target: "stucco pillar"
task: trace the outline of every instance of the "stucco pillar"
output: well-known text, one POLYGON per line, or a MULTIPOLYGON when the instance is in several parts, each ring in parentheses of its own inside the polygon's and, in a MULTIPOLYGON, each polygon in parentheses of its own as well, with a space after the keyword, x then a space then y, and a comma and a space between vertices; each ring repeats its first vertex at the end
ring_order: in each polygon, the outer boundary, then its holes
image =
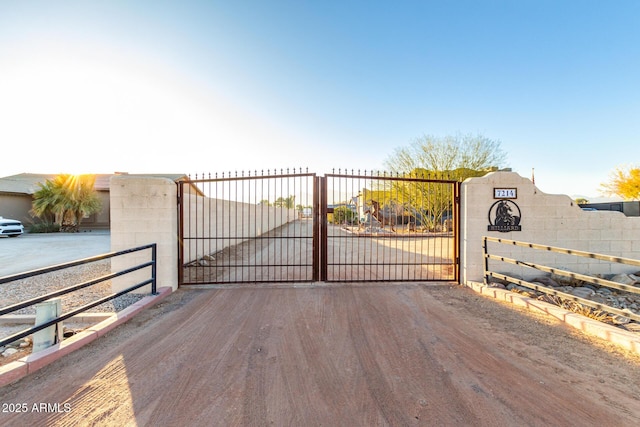
MULTIPOLYGON (((110 186, 111 198, 111 251, 118 251, 153 243, 157 244, 157 287, 169 287, 176 291, 178 284, 177 262, 178 256, 177 239, 178 235, 177 206, 177 184, 168 178, 129 175, 116 175, 111 178, 110 186)), ((150 260, 150 251, 143 251, 112 259, 112 270, 115 271, 145 262, 150 260)), ((113 280, 113 290, 117 291, 138 283, 149 277, 149 268, 113 280)), ((140 292, 149 292, 151 285, 143 287, 140 292)))

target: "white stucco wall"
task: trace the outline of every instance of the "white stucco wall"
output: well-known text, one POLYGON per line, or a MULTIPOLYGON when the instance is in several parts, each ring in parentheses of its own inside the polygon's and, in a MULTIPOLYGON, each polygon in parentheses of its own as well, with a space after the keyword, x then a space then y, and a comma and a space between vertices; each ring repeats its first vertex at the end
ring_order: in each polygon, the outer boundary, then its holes
MULTIPOLYGON (((529 242, 631 258, 640 259, 640 217, 627 217, 618 212, 598 211, 584 211, 568 196, 543 193, 528 179, 512 172, 495 172, 482 177, 465 180, 461 188, 461 279, 463 283, 470 281, 482 281, 484 263, 482 251, 482 237, 487 236, 529 242), (521 214, 521 231, 488 231, 490 208, 498 200, 494 198, 494 188, 517 188, 517 198, 512 200, 519 207, 521 214)), ((638 271, 634 267, 605 263, 600 261, 505 245, 489 244, 490 252, 509 257, 557 267, 565 267, 572 271, 588 273, 612 273, 638 271)), ((513 266, 503 263, 496 265, 491 261, 496 271, 507 272, 527 278, 538 276, 543 273, 525 267, 513 266)))

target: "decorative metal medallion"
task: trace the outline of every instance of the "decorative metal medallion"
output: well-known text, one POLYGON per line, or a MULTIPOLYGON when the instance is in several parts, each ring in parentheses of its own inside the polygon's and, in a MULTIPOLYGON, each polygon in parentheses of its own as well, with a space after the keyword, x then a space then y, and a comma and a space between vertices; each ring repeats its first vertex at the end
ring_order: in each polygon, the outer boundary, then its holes
POLYGON ((508 232, 513 231, 521 231, 520 221, 521 219, 521 213, 517 204, 511 200, 497 200, 491 207, 488 214, 489 223, 488 227, 488 231, 508 232))

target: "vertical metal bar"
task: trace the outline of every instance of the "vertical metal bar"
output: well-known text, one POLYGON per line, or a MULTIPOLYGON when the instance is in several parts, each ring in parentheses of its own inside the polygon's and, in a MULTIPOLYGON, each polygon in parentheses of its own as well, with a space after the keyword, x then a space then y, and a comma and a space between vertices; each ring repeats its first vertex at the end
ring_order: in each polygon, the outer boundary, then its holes
POLYGON ((461 278, 460 259, 460 236, 461 220, 460 216, 461 208, 460 191, 461 187, 461 183, 459 181, 454 184, 455 190, 455 208, 453 224, 454 240, 454 280, 459 283, 461 278))
MULTIPOLYGON (((265 214, 264 210, 269 208, 269 198, 265 199, 264 190, 264 184, 267 180, 267 191, 269 188, 269 182, 264 175, 264 171, 262 171, 262 175, 260 178, 260 238, 256 240, 256 246, 259 241, 260 243, 260 249, 259 249, 261 256, 264 255, 262 251, 264 248, 265 240, 263 240, 264 226, 264 218, 265 214), (266 200, 266 202, 262 201, 266 200)), ((264 270, 264 267, 258 268, 258 264, 256 262, 256 276, 254 280, 256 282, 258 282, 264 270)), ((256 217, 257 220, 257 214, 256 217)))
POLYGON ((152 287, 151 292, 154 296, 158 294, 157 289, 157 279, 156 281, 157 273, 156 275, 157 269, 157 244, 153 243, 151 248, 152 252, 151 256, 152 260, 151 272, 152 278, 152 287))
POLYGON ((485 285, 488 286, 489 284, 489 269, 488 248, 488 243, 487 238, 485 235, 483 238, 483 247, 484 269, 483 280, 485 285))
MULTIPOLYGON (((332 177, 331 182, 332 193, 331 198, 331 203, 333 206, 332 222, 333 224, 331 228, 335 231, 332 234, 333 241, 335 249, 331 253, 333 261, 337 264, 336 273, 338 280, 342 280, 344 271, 342 257, 343 255, 341 234, 339 230, 339 223, 338 226, 338 231, 335 233, 336 219, 337 219, 335 210, 337 205, 339 208, 341 203, 342 185, 343 180, 340 176, 339 178, 332 177), (337 188, 337 201, 336 198, 336 186, 337 188), (337 258, 336 255, 336 251, 337 249, 337 258)), ((344 266, 345 270, 346 266, 344 266)))
MULTIPOLYGON (((257 257, 258 249, 258 205, 261 199, 262 194, 260 191, 260 199, 258 196, 258 182, 262 182, 256 178, 253 182, 254 192, 254 217, 253 224, 254 230, 252 234, 253 236, 253 252, 257 257)), ((253 265, 253 281, 255 281, 257 277, 257 265, 253 265)), ((257 177, 257 170, 255 174, 257 177)))
MULTIPOLYGON (((215 188, 215 194, 212 196, 214 200, 215 229, 213 233, 216 253, 219 253, 216 260, 213 272, 214 281, 217 282, 222 278, 218 276, 218 271, 223 271, 224 267, 225 259, 222 253, 219 252, 223 249, 224 242, 220 243, 221 239, 223 239, 224 234, 223 227, 224 229, 223 216, 223 207, 219 208, 220 200, 219 192, 222 185, 224 185, 224 181, 216 181, 215 188)), ((215 175, 217 179, 217 173, 215 175)))
MULTIPOLYGON (((202 263, 199 262, 198 245, 198 238, 200 235, 201 231, 198 230, 199 223, 198 216, 200 207, 199 209, 200 196, 198 191, 194 198, 196 202, 195 205, 193 222, 195 230, 195 237, 194 235, 193 245, 195 253, 192 257, 196 263, 196 277, 200 277, 197 273, 203 271, 202 263)), ((197 182, 194 186, 199 189, 197 182)), ((196 173, 196 181, 198 177, 196 173)), ((192 246, 190 243, 190 247, 192 246)))
MULTIPOLYGON (((244 243, 245 239, 245 231, 243 225, 245 204, 243 188, 244 186, 244 180, 236 180, 235 187, 235 197, 233 201, 234 205, 235 215, 235 250, 236 256, 240 261, 235 263, 237 264, 236 270, 239 270, 239 273, 236 273, 236 281, 238 281, 238 275, 240 283, 244 281, 244 270, 245 258, 243 253, 245 247, 244 243), (238 189, 238 184, 240 184, 240 189, 238 189)), ((244 171, 241 171, 241 176, 244 175, 244 171)), ((236 177, 238 176, 238 172, 236 170, 236 177)))
POLYGON ((359 240, 361 223, 360 222, 361 219, 360 214, 360 206, 362 206, 362 199, 361 192, 360 177, 352 179, 352 183, 355 183, 355 189, 353 189, 353 192, 357 198, 356 209, 356 222, 353 226, 357 226, 357 234, 352 235, 351 243, 351 255, 350 259, 352 263, 356 264, 352 269, 354 272, 354 276, 359 277, 360 265, 359 258, 360 260, 359 240), (357 262, 354 262, 354 253, 356 256, 357 262))
MULTIPOLYGON (((232 194, 231 184, 230 182, 229 195, 229 212, 230 234, 230 249, 233 249, 235 254, 234 258, 237 260, 240 254, 238 253, 241 234, 239 236, 238 223, 238 186, 237 188, 238 180, 233 181, 235 185, 233 197, 232 194), (232 210, 233 212, 233 225, 232 222, 232 210)), ((239 269, 242 275, 242 267, 238 267, 238 260, 233 263, 237 266, 232 269, 234 273, 234 282, 238 282, 239 269)), ((234 175, 237 179, 237 170, 234 175)), ((242 264, 242 259, 240 256, 240 264, 242 264)))
POLYGON ((184 282, 184 189, 185 181, 178 181, 178 198, 177 202, 178 216, 178 267, 178 286, 181 286, 184 282))
POLYGON ((427 189, 425 194, 426 202, 427 209, 425 214, 427 223, 427 230, 429 237, 427 241, 423 241, 423 246, 422 250, 425 250, 427 255, 427 261, 429 264, 427 269, 425 273, 426 277, 425 281, 426 280, 430 280, 429 276, 433 270, 433 266, 434 256, 431 252, 430 248, 432 248, 431 241, 434 238, 430 235, 433 233, 435 224, 435 213, 433 203, 433 186, 431 182, 427 182, 426 185, 427 189), (426 243, 426 249, 423 247, 426 243))
POLYGON ((320 280, 325 281, 329 280, 328 275, 327 252, 328 239, 327 208, 328 200, 327 177, 320 177, 320 206, 319 210, 320 216, 319 220, 320 226, 320 280))
POLYGON ((402 249, 403 237, 398 235, 399 231, 399 226, 397 221, 400 201, 398 195, 398 181, 393 181, 392 179, 391 183, 392 187, 391 186, 392 192, 395 186, 395 196, 396 204, 393 210, 396 211, 391 213, 391 219, 392 223, 395 223, 394 227, 396 231, 396 235, 394 237, 395 242, 393 243, 395 264, 393 268, 393 275, 392 280, 398 280, 398 268, 400 268, 400 275, 401 281, 404 277, 403 273, 405 268, 404 265, 404 251, 400 252, 402 265, 398 266, 398 254, 399 250, 398 246, 400 243, 400 250, 402 249))
MULTIPOLYGON (((287 228, 292 232, 287 237, 287 253, 289 256, 289 249, 291 246, 291 254, 293 258, 294 264, 301 264, 298 260, 302 259, 296 253, 296 241, 297 235, 296 230, 298 223, 297 224, 296 195, 296 182, 297 178, 294 176, 293 178, 289 178, 288 182, 288 192, 292 192, 291 201, 292 206, 287 210, 287 217, 288 223, 292 222, 291 226, 287 228), (293 209, 294 218, 291 220, 290 216, 291 214, 291 209, 293 209), (293 180, 292 189, 289 188, 291 185, 291 180, 293 180)), ((295 271, 301 267, 291 267, 291 264, 288 260, 287 277, 291 280, 295 280, 297 275, 295 271)))
POLYGON ((320 257, 320 229, 319 231, 320 223, 320 198, 319 194, 321 190, 320 177, 314 175, 313 180, 313 188, 312 223, 313 221, 312 228, 313 235, 312 242, 312 273, 313 275, 312 280, 315 282, 323 280, 325 278, 321 278, 320 257))
MULTIPOLYGON (((267 253, 267 257, 266 280, 269 280, 271 273, 271 255, 269 255, 273 252, 272 243, 272 234, 268 231, 265 233, 267 237, 266 243, 266 247, 270 249, 267 253)), ((268 179, 267 184, 267 202, 268 200, 267 209, 267 223, 266 230, 270 230, 271 222, 271 210, 269 206, 271 197, 271 185, 272 181, 268 179)), ((273 182, 274 188, 277 183, 273 182)), ((271 174, 267 170, 267 175, 271 174)))
MULTIPOLYGON (((212 247, 212 239, 211 226, 212 216, 211 205, 212 201, 211 194, 211 175, 209 172, 209 180, 207 183, 208 190, 205 194, 208 203, 207 218, 208 228, 206 234, 202 237, 206 236, 208 247, 207 253, 210 255, 216 251, 212 247)), ((211 274, 213 270, 213 267, 209 267, 207 276, 209 281, 211 280, 211 274)))
POLYGON ((373 273, 373 269, 375 265, 374 261, 375 261, 373 253, 373 223, 374 219, 373 214, 373 205, 371 202, 371 198, 373 197, 374 185, 374 178, 372 171, 369 179, 370 195, 368 202, 369 202, 371 211, 370 214, 371 232, 366 242, 369 253, 369 260, 366 272, 368 271, 368 279, 366 273, 364 279, 367 280, 371 280, 373 273))
MULTIPOLYGON (((350 242, 349 255, 349 260, 350 264, 354 264, 353 256, 354 256, 354 241, 356 235, 353 230, 357 223, 359 226, 359 216, 357 204, 355 204, 355 216, 355 220, 350 221, 350 230, 352 230, 349 241, 350 242)), ((355 203, 353 197, 357 197, 357 189, 353 187, 357 181, 357 178, 351 178, 350 181, 351 184, 349 204, 355 203)), ((350 267, 352 272, 352 276, 356 276, 353 272, 355 269, 357 274, 358 265, 352 266, 350 267)))
MULTIPOLYGON (((202 208, 199 225, 201 228, 200 235, 199 233, 200 241, 198 256, 199 260, 201 260, 200 264, 203 277, 205 276, 206 266, 206 260, 204 259, 205 251, 205 239, 201 236, 204 236, 205 230, 205 221, 206 207, 205 205, 206 201, 203 195, 202 200, 202 208)), ((204 192, 204 173, 203 176, 203 180, 200 184, 200 189, 203 194, 204 192)))

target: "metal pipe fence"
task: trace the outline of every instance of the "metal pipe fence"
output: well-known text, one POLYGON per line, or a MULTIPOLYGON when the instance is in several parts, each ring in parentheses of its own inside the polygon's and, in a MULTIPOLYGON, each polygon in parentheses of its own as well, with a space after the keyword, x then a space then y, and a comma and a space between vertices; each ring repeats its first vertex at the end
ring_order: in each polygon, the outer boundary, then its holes
POLYGON ((7 306, 0 309, 0 316, 12 313, 59 296, 66 295, 130 273, 150 267, 151 269, 149 278, 123 290, 98 299, 66 313, 51 320, 11 335, 0 340, 0 347, 68 319, 99 305, 147 285, 151 284, 151 291, 152 295, 157 295, 156 270, 156 262, 157 256, 156 243, 133 248, 104 254, 17 274, 0 277, 0 286, 8 283, 30 278, 37 276, 99 261, 151 249, 150 261, 84 282, 7 306))
POLYGON ((512 283, 549 295, 576 302, 595 309, 604 311, 629 318, 636 321, 640 321, 640 315, 628 311, 624 311, 614 307, 570 294, 539 284, 516 278, 507 274, 499 273, 490 268, 489 260, 491 260, 528 268, 585 282, 602 287, 610 288, 634 294, 640 294, 640 288, 615 282, 586 274, 582 274, 555 267, 493 254, 489 250, 489 243, 494 243, 520 247, 572 256, 598 260, 606 262, 640 267, 640 260, 632 259, 551 246, 484 236, 483 241, 484 267, 484 283, 488 286, 492 277, 512 283))

